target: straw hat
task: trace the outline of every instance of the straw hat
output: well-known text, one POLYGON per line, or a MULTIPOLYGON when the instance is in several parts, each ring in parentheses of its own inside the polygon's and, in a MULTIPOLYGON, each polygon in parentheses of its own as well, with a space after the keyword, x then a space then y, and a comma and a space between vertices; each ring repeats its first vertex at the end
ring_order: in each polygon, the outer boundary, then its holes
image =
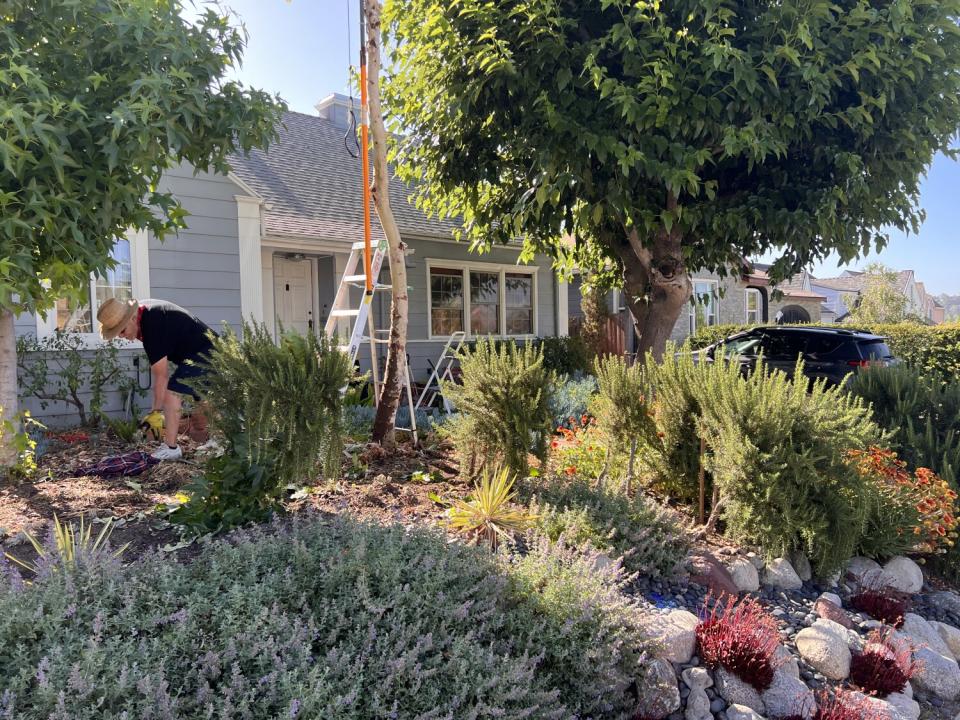
POLYGON ((114 298, 108 298, 100 307, 97 314, 97 318, 101 324, 100 331, 103 338, 109 340, 116 338, 124 327, 137 311, 138 305, 136 300, 121 301, 114 298))

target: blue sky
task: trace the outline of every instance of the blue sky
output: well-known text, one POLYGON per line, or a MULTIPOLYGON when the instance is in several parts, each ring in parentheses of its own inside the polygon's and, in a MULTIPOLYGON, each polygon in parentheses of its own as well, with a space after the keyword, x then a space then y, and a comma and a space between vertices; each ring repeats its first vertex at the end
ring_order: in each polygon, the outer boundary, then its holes
MULTIPOLYGON (((332 92, 348 93, 349 65, 358 63, 358 1, 352 0, 223 0, 245 23, 250 36, 243 66, 236 75, 245 83, 280 94, 294 110, 312 114, 315 102, 332 92), (348 27, 351 39, 348 52, 348 27)), ((941 156, 936 159, 922 185, 921 204, 928 216, 918 236, 894 235, 888 248, 850 265, 855 268, 877 260, 897 269, 913 269, 931 293, 960 293, 960 253, 954 256, 954 238, 960 230, 960 164, 941 156)), ((834 259, 813 267, 814 274, 823 278, 839 274, 838 262, 834 259)))

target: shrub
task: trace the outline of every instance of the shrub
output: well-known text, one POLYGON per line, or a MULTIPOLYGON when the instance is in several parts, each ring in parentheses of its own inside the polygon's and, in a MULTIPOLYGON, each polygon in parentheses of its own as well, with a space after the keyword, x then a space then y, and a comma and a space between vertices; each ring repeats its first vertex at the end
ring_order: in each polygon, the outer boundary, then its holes
POLYGON ((707 666, 714 669, 721 667, 761 692, 771 685, 775 670, 774 657, 780 641, 776 622, 768 615, 754 598, 748 596, 738 601, 728 596, 715 602, 709 612, 704 614, 696 628, 696 635, 699 655, 707 666))
POLYGON ((100 421, 109 393, 118 393, 126 409, 132 412, 135 396, 144 394, 137 384, 133 357, 122 357, 117 340, 89 347, 83 337, 76 333, 57 333, 41 339, 28 335, 17 339, 18 393, 22 397, 32 396, 39 400, 41 408, 46 410, 52 402, 62 402, 74 409, 82 425, 94 425, 100 421))
POLYGON ((210 360, 211 371, 198 378, 197 389, 210 407, 210 425, 224 436, 225 453, 208 461, 204 475, 193 481, 191 500, 171 517, 178 522, 205 530, 215 530, 268 514, 288 484, 302 484, 317 478, 318 471, 330 479, 339 475, 344 430, 342 392, 351 374, 348 358, 324 335, 283 333, 277 343, 263 324, 245 325, 240 338, 228 327, 214 340, 210 360))
POLYGON ((627 470, 628 486, 632 478, 637 444, 648 447, 659 443, 658 431, 647 397, 649 385, 644 375, 644 367, 640 362, 629 366, 623 356, 610 356, 597 358, 595 365, 598 388, 598 392, 590 405, 590 412, 596 419, 598 428, 610 453, 630 455, 627 470))
POLYGON ((933 470, 956 487, 960 465, 960 384, 955 378, 945 381, 922 370, 901 365, 899 366, 869 368, 851 377, 846 387, 849 392, 862 398, 871 405, 876 422, 890 433, 889 445, 911 468, 925 467, 933 470))
POLYGON ((551 458, 551 466, 556 473, 588 479, 599 479, 617 465, 618 458, 609 453, 606 443, 606 438, 600 434, 593 419, 585 414, 579 418, 568 418, 568 427, 557 427, 557 436, 551 442, 552 453, 551 458))
POLYGON ((625 569, 648 576, 671 577, 683 569, 691 541, 681 520, 676 514, 645 500, 639 495, 629 497, 605 484, 595 488, 580 479, 553 479, 534 486, 529 490, 535 494, 531 507, 538 517, 538 527, 549 539, 556 541, 562 536, 566 541, 575 545, 586 543, 614 557, 622 557, 625 569))
POLYGON ((866 482, 875 484, 879 496, 883 498, 882 513, 878 514, 861 543, 860 553, 872 557, 889 557, 906 552, 944 553, 945 549, 953 545, 957 527, 957 493, 950 488, 949 484, 927 468, 919 468, 912 474, 907 472, 905 463, 899 460, 894 452, 871 446, 867 451, 854 450, 847 453, 852 462, 866 482))
POLYGON ((573 377, 559 376, 550 394, 550 407, 553 418, 553 427, 558 428, 562 427, 572 428, 574 423, 579 422, 587 412, 590 401, 597 388, 597 382, 593 376, 573 377))
POLYGON ((591 355, 584 340, 580 336, 572 335, 561 337, 547 337, 539 338, 533 342, 543 352, 544 362, 544 367, 560 376, 566 376, 576 377, 589 372, 591 365, 591 355))
MULTIPOLYGON (((797 549, 810 557, 818 573, 825 576, 844 566, 857 547, 874 514, 882 511, 867 484, 848 461, 848 450, 865 449, 882 437, 863 402, 819 381, 809 388, 807 383, 792 383, 785 373, 757 370, 744 379, 736 363, 701 364, 692 376, 693 390, 702 412, 702 421, 711 451, 706 465, 720 488, 727 531, 738 539, 759 543, 769 555, 784 556, 797 549)), ((795 376, 802 377, 802 365, 798 365, 795 376)))
POLYGON ((652 397, 656 433, 654 437, 644 436, 647 441, 640 450, 638 459, 645 474, 658 490, 682 502, 693 503, 698 496, 699 488, 698 477, 700 465, 701 410, 699 397, 694 391, 694 376, 714 373, 713 365, 695 365, 690 353, 677 353, 675 347, 669 344, 661 362, 657 363, 650 354, 644 360, 643 376, 647 379, 648 387, 646 395, 652 397))
POLYGON ((310 519, 241 532, 201 550, 188 565, 157 554, 130 566, 92 572, 55 573, 23 588, 0 580, 0 714, 25 720, 55 717, 75 718, 244 717, 253 720, 282 717, 351 720, 385 717, 618 718, 632 711, 631 684, 645 673, 650 645, 643 635, 638 609, 621 594, 624 579, 614 567, 601 571, 569 549, 536 542, 525 557, 499 555, 449 542, 441 534, 359 524, 340 518, 325 523, 310 519))
POLYGON ((537 517, 515 506, 516 494, 514 487, 515 477, 511 475, 507 468, 492 470, 488 465, 483 472, 482 480, 475 484, 473 494, 465 500, 456 500, 448 510, 448 524, 451 528, 467 534, 496 550, 500 537, 510 538, 516 533, 525 530, 535 521, 537 517))
POLYGON ((893 627, 900 627, 909 608, 909 598, 888 588, 868 586, 860 589, 849 598, 851 607, 893 627))
POLYGON ((916 669, 913 659, 912 649, 903 639, 897 640, 888 632, 874 631, 862 651, 853 653, 850 669, 850 681, 865 692, 883 698, 892 693, 900 693, 915 673, 916 669))
POLYGON ((514 343, 503 343, 498 347, 491 339, 477 340, 474 350, 464 350, 460 358, 462 384, 443 382, 443 393, 455 406, 460 416, 456 421, 445 423, 462 459, 473 475, 478 459, 483 463, 500 460, 514 473, 525 477, 528 469, 528 453, 544 462, 553 425, 550 408, 552 388, 556 385, 555 374, 544 367, 542 351, 536 349, 528 341, 521 349, 514 343))

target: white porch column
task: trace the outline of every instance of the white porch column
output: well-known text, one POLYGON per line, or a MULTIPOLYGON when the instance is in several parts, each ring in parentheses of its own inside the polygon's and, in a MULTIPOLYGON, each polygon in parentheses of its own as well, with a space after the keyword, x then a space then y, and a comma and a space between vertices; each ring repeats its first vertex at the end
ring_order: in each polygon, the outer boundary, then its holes
POLYGON ((276 325, 275 292, 273 264, 273 258, 274 254, 273 250, 265 248, 261 248, 260 253, 261 257, 262 275, 263 316, 268 329, 276 341, 276 325))
POLYGON ((260 212, 261 200, 253 197, 236 195, 238 218, 241 306, 241 313, 244 320, 250 321, 263 322, 265 317, 264 312, 263 273, 261 251, 261 216, 260 212))
POLYGON ((559 337, 564 337, 569 335, 569 307, 568 303, 569 293, 569 287, 568 283, 555 276, 556 280, 557 295, 556 322, 556 335, 559 337))

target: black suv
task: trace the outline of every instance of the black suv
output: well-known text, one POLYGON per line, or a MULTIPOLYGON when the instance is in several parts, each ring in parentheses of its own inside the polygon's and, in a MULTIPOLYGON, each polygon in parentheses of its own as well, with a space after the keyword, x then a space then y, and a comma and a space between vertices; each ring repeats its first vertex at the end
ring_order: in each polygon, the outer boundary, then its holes
POLYGON ((798 357, 804 360, 804 374, 812 380, 825 378, 828 385, 841 385, 850 373, 871 365, 892 365, 898 362, 892 355, 883 337, 862 331, 840 328, 763 326, 732 335, 717 343, 697 352, 698 360, 712 361, 721 357, 741 364, 745 373, 753 370, 762 353, 764 364, 768 367, 781 370, 789 375, 793 374, 798 357))

